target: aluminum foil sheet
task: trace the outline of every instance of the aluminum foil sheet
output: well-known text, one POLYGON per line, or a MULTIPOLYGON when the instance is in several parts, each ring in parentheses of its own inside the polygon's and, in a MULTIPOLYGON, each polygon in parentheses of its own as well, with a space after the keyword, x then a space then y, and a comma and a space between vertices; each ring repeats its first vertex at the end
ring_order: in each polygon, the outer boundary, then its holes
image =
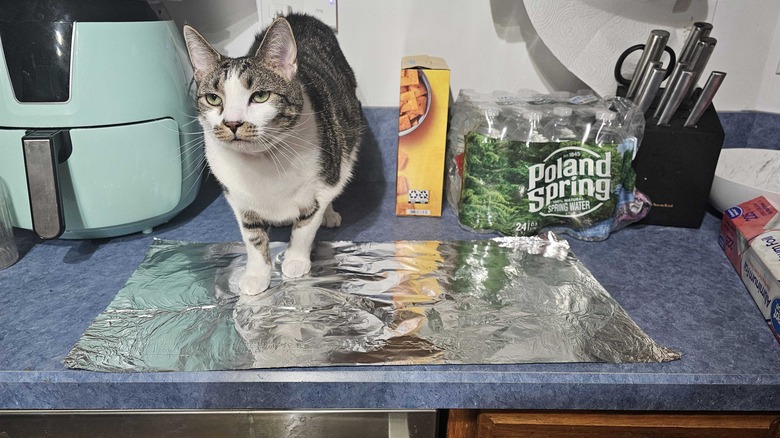
POLYGON ((327 242, 314 243, 311 274, 298 280, 280 277, 285 243, 271 243, 274 271, 270 289, 254 297, 238 295, 238 283, 246 257, 242 243, 191 243, 155 240, 142 263, 106 310, 98 316, 65 359, 67 367, 101 371, 182 371, 373 364, 497 364, 555 362, 659 362, 679 359, 679 353, 659 345, 646 335, 570 251, 567 243, 551 234, 546 237, 518 237, 471 241, 327 242))

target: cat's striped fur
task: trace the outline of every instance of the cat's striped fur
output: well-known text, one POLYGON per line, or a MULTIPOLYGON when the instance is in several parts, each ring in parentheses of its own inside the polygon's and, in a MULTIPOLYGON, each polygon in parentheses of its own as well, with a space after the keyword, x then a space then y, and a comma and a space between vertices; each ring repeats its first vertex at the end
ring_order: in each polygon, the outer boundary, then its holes
POLYGON ((199 119, 204 129, 206 155, 211 170, 225 189, 226 197, 237 218, 247 250, 247 268, 239 283, 242 293, 255 294, 267 289, 270 279, 270 264, 268 246, 268 230, 271 226, 293 224, 291 241, 285 253, 281 271, 287 277, 299 277, 309 272, 311 244, 320 225, 339 226, 341 218, 332 208, 332 201, 343 189, 351 175, 362 133, 361 105, 356 96, 356 80, 331 29, 314 17, 295 14, 277 20, 258 36, 247 57, 231 58, 220 55, 191 27, 185 25, 184 32, 197 83, 199 119))

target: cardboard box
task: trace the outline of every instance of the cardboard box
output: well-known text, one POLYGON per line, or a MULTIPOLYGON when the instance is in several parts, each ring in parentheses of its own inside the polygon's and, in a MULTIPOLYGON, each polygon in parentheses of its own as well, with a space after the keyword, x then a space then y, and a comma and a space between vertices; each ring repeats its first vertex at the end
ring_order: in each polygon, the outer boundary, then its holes
POLYGON ((441 216, 443 196, 444 172, 447 123, 449 100, 450 71, 445 61, 441 58, 419 55, 402 58, 402 63, 400 87, 398 158, 397 165, 396 216, 441 216))
POLYGON ((780 215, 775 207, 762 196, 731 208, 724 212, 720 230, 719 243, 741 278, 760 310, 765 320, 772 330, 776 338, 780 343, 780 215))

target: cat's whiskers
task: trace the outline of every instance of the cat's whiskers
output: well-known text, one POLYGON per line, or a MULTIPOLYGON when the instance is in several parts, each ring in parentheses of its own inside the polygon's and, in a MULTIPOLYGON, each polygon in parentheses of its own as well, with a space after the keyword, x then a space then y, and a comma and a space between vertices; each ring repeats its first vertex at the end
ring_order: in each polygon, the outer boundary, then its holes
POLYGON ((199 122, 198 118, 180 125, 178 123, 177 128, 173 128, 166 125, 167 124, 162 124, 158 125, 160 128, 169 132, 173 132, 179 134, 200 134, 206 132, 203 129, 189 130, 190 129, 184 130, 180 128, 186 127, 195 123, 199 122))
POLYGON ((277 172, 278 175, 282 173, 283 172, 286 177, 287 175, 287 171, 285 167, 274 153, 274 149, 269 149, 268 148, 267 153, 275 164, 277 172), (281 167, 282 172, 279 171, 281 167))
POLYGON ((180 147, 174 150, 171 150, 169 154, 163 156, 163 159, 170 160, 180 161, 184 162, 183 158, 194 154, 199 159, 195 160, 187 160, 188 163, 183 166, 182 171, 186 173, 190 167, 197 169, 205 163, 206 159, 204 154, 198 152, 205 147, 205 138, 198 132, 191 132, 179 131, 179 134, 185 136, 190 135, 193 137, 187 141, 180 143, 180 147))
MULTIPOLYGON (((185 144, 180 148, 180 152, 176 158, 181 159, 185 155, 190 155, 196 152, 205 148, 205 142, 202 138, 195 140, 191 141, 185 144)), ((202 154, 198 154, 196 155, 203 159, 204 155, 202 154)))
MULTIPOLYGON (((334 158, 338 158, 334 152, 327 149, 322 148, 320 144, 311 141, 299 133, 303 127, 312 122, 317 122, 314 116, 319 112, 311 112, 307 113, 298 113, 304 115, 294 128, 284 127, 283 128, 267 126, 263 128, 264 133, 269 134, 273 137, 271 144, 276 144, 286 140, 287 138, 297 140, 294 146, 288 145, 288 149, 297 153, 296 147, 310 151, 318 151, 321 153, 325 153, 334 158)), ((341 131, 363 132, 362 128, 358 128, 353 130, 345 129, 342 126, 341 131)))
POLYGON ((280 156, 285 159, 294 169, 299 170, 306 166, 306 162, 302 154, 298 149, 304 149, 308 151, 319 149, 318 146, 299 136, 295 131, 288 128, 264 128, 262 132, 255 137, 255 141, 263 145, 266 151, 272 158, 277 160, 286 174, 286 167, 281 161, 280 156), (301 143, 309 143, 307 145, 301 143))
POLYGON ((178 148, 168 150, 162 154, 161 159, 166 162, 171 161, 174 165, 178 164, 182 165, 182 173, 187 175, 183 176, 183 180, 189 176, 186 172, 194 172, 207 161, 205 156, 197 151, 205 146, 205 142, 202 136, 198 136, 186 142, 180 144, 178 148), (198 158, 185 160, 184 157, 198 158))
POLYGON ((291 155, 288 151, 295 152, 286 142, 284 139, 279 138, 275 138, 273 142, 266 139, 264 144, 267 148, 267 153, 274 158, 279 159, 279 163, 286 175, 287 166, 283 164, 277 155, 277 153, 286 159, 295 170, 300 170, 300 168, 294 160, 296 158, 303 164, 305 164, 300 156, 291 155))
POLYGON ((205 157, 201 157, 200 159, 196 161, 196 165, 193 170, 188 173, 186 177, 183 178, 183 181, 185 181, 192 177, 197 171, 197 176, 195 176, 186 193, 179 198, 185 199, 189 196, 192 191, 196 189, 204 178, 205 171, 210 173, 210 169, 208 165, 206 165, 206 161, 205 157))
POLYGON ((257 137, 257 142, 264 146, 265 150, 262 154, 268 155, 268 156, 273 162, 276 168, 278 176, 283 172, 286 176, 286 169, 279 159, 274 153, 274 145, 269 142, 268 140, 261 137, 257 137))
POLYGON ((292 138, 285 138, 275 137, 271 148, 277 151, 285 157, 296 170, 301 168, 296 164, 300 163, 305 169, 306 163, 304 157, 298 149, 304 149, 308 151, 315 150, 307 146, 289 141, 297 138, 293 136, 287 136, 292 138))
POLYGON ((191 125, 196 124, 199 126, 199 119, 197 117, 179 126, 182 127, 187 127, 191 125))
POLYGON ((171 151, 171 154, 165 159, 181 160, 184 156, 192 153, 198 149, 203 147, 205 143, 203 136, 196 133, 184 132, 180 131, 179 134, 187 135, 192 134, 193 138, 180 144, 179 148, 171 151))
MULTIPOLYGON (((292 139, 299 140, 295 144, 296 147, 309 151, 318 151, 319 153, 326 154, 331 157, 339 158, 334 151, 324 148, 323 148, 318 144, 310 141, 294 133, 290 132, 286 135, 292 139)), ((293 146, 289 146, 294 150, 295 149, 293 146)))
POLYGON ((302 169, 296 164, 300 163, 299 164, 305 167, 306 163, 303 156, 296 150, 294 146, 285 141, 278 142, 277 150, 285 156, 293 167, 297 170, 302 169))
MULTIPOLYGON (((288 145, 280 144, 280 146, 284 146, 275 148, 275 151, 279 153, 282 157, 286 159, 291 166, 296 170, 300 170, 300 168, 296 162, 294 160, 298 157, 292 156, 287 152, 285 150, 283 147, 288 147, 286 146, 288 145)), ((301 159, 297 160, 302 162, 300 163, 303 163, 301 159)))
POLYGON ((190 151, 200 146, 205 145, 205 141, 202 136, 197 136, 197 137, 190 140, 182 144, 182 150, 190 151))
POLYGON ((290 135, 291 139, 299 140, 293 144, 286 142, 278 141, 276 144, 278 147, 283 145, 289 150, 294 153, 299 157, 301 157, 301 161, 303 161, 303 157, 300 153, 300 149, 310 152, 314 151, 318 153, 325 154, 332 157, 336 157, 335 153, 329 150, 323 149, 318 145, 313 143, 305 144, 300 143, 302 142, 306 142, 306 140, 302 138, 290 135))
POLYGON ((180 144, 180 147, 163 156, 163 160, 172 160, 182 165, 182 183, 192 180, 192 182, 186 190, 183 196, 179 197, 185 200, 198 185, 198 181, 203 177, 204 172, 209 171, 206 161, 205 155, 196 151, 201 149, 205 146, 205 141, 202 135, 197 132, 193 132, 174 130, 180 135, 193 135, 193 138, 180 144), (195 159, 183 160, 187 156, 196 158, 195 159), (198 174, 193 180, 193 175, 198 174))
POLYGON ((286 136, 299 141, 298 145, 305 149, 309 150, 313 150, 320 149, 319 144, 312 142, 299 134, 295 131, 285 128, 265 128, 265 132, 272 134, 278 134, 273 136, 282 142, 282 136, 286 136))

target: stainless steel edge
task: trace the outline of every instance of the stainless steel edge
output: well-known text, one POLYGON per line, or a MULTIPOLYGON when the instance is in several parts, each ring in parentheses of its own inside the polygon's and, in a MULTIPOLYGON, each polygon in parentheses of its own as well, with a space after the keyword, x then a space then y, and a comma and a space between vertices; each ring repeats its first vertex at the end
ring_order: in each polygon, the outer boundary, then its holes
POLYGON ((266 438, 283 437, 318 438, 342 437, 393 438, 433 438, 437 436, 438 414, 436 410, 350 410, 99 410, 70 410, 0 411, 0 435, 12 438, 24 436, 68 438, 73 437, 107 437, 116 438, 156 436, 197 438, 218 436, 222 438, 245 437, 262 437, 266 438))

